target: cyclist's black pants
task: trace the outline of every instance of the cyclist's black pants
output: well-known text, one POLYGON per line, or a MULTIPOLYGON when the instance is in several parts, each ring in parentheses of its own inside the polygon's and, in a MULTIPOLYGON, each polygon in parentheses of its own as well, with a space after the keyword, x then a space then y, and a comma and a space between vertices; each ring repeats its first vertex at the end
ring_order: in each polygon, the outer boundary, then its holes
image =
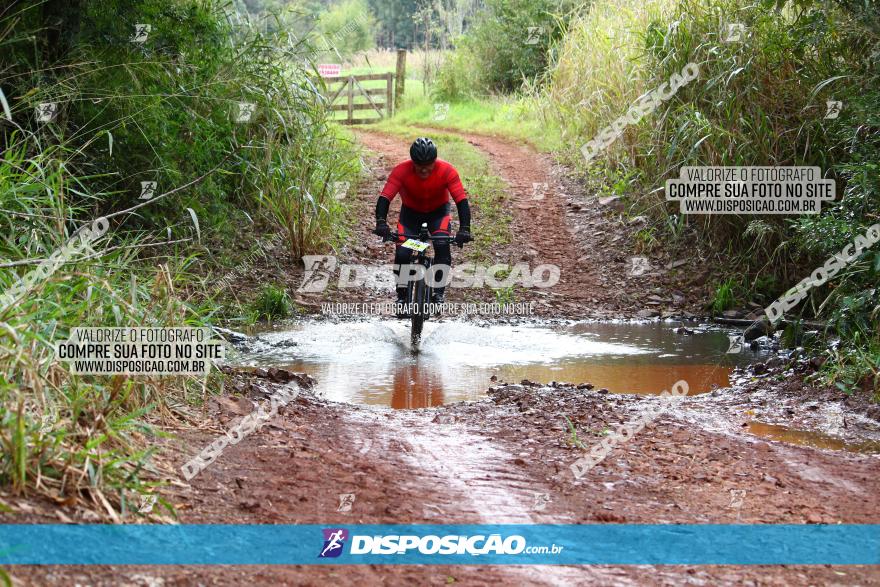
MULTIPOLYGON (((451 217, 448 203, 430 212, 418 212, 405 206, 401 207, 397 230, 400 235, 405 234, 418 235, 422 224, 426 222, 431 235, 449 235, 451 217)), ((450 244, 446 243, 437 243, 432 245, 434 249, 434 263, 444 265, 450 269, 452 260, 450 244)), ((398 244, 396 247, 394 264, 398 266, 410 264, 415 252, 398 244)), ((434 275, 437 282, 448 279, 447 271, 436 271, 434 275)), ((407 289, 405 284, 397 287, 397 295, 405 295, 407 289)), ((436 287, 435 292, 442 294, 446 287, 436 287)), ((399 270, 395 269, 395 283, 398 283, 399 270)), ((398 242, 405 242, 405 238, 401 237, 398 242)))

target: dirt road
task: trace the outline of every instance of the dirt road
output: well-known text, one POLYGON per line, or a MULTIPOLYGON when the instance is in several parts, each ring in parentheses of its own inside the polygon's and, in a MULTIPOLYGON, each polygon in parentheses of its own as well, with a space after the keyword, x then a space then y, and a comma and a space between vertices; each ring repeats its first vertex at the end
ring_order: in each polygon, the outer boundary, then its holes
MULTIPOLYGON (((243 397, 212 400, 210 417, 199 432, 188 431, 168 443, 158 463, 172 483, 164 493, 177 509, 182 523, 339 524, 376 523, 871 523, 880 520, 878 456, 823 450, 763 440, 742 432, 745 420, 782 400, 760 385, 687 398, 648 423, 634 438, 615 447, 605 459, 578 479, 570 467, 589 447, 603 438, 603 430, 638 419, 659 398, 608 394, 587 386, 489 382, 489 400, 417 410, 397 410, 332 403, 305 390, 264 428, 232 448, 188 484, 172 473, 237 419, 254 409, 253 402, 281 384, 240 372, 230 376, 227 389, 241 389, 243 397), (567 426, 567 418, 578 432, 576 442, 567 426)), ((528 148, 485 137, 468 137, 468 142, 485 152, 514 192, 516 236, 504 256, 561 264, 564 280, 548 299, 538 296, 545 313, 581 317, 633 316, 646 308, 665 315, 698 312, 690 286, 698 287, 696 259, 640 280, 626 275, 627 253, 617 252, 631 227, 576 190, 552 162, 528 148), (551 185, 541 205, 530 202, 534 181, 551 185), (536 236, 534 225, 555 227, 536 236)), ((237 567, 30 569, 15 574, 23 583, 46 585, 242 585, 368 585, 459 584, 472 585, 788 585, 880 585, 880 571, 871 567, 716 567, 680 566, 504 567, 449 566, 289 567, 237 567)), ((406 156, 406 142, 376 133, 358 132, 365 146, 377 153, 372 183, 362 189, 363 235, 371 226, 371 208, 385 169, 406 156)), ((363 261, 385 259, 389 251, 366 237, 353 251, 363 261)), ((795 408, 789 417, 810 417, 807 408, 795 408)), ((654 259, 659 268, 674 260, 654 259)))

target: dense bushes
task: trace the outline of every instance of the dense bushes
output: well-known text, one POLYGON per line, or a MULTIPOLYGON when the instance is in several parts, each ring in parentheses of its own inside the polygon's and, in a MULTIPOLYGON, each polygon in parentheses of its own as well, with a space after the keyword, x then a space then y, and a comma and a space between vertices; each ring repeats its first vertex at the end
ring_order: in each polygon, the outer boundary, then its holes
POLYGON ((312 48, 282 36, 266 37, 238 15, 228 13, 222 0, 101 0, 79 3, 54 0, 18 2, 0 14, 0 42, 4 49, 0 86, 9 114, 0 119, 0 139, 5 148, 0 163, 0 257, 0 290, 6 292, 30 269, 66 243, 77 229, 102 214, 110 217, 110 232, 95 245, 96 253, 81 255, 38 281, 0 314, 0 482, 22 491, 35 488, 55 496, 80 493, 102 509, 126 507, 125 490, 144 491, 146 415, 156 407, 160 415, 201 399, 216 383, 214 375, 206 380, 71 376, 54 358, 52 346, 75 326, 176 326, 205 324, 216 311, 200 286, 225 270, 215 253, 242 235, 241 225, 253 218, 278 222, 295 257, 338 239, 342 207, 333 194, 333 182, 353 179, 358 160, 328 122, 325 109, 303 63, 312 48), (38 122, 34 109, 41 103, 59 104, 53 122, 38 122), (154 199, 140 199, 143 181, 157 182, 154 199), (135 24, 150 24, 146 39, 134 43, 135 24))
POLYGON ((575 3, 569 0, 487 0, 485 9, 476 17, 476 22, 458 42, 456 50, 440 70, 435 89, 438 99, 454 101, 499 92, 510 92, 518 89, 526 82, 532 83, 543 76, 550 61, 551 50, 564 34, 566 21, 574 11, 575 3))
MULTIPOLYGON (((880 202, 877 173, 880 156, 880 62, 875 53, 880 45, 878 8, 873 2, 851 9, 824 3, 801 2, 796 6, 744 5, 732 0, 687 0, 674 4, 634 5, 616 20, 605 3, 596 4, 572 29, 564 42, 548 93, 551 100, 543 114, 557 118, 571 138, 568 160, 583 168, 585 161, 577 149, 630 107, 639 95, 663 83, 690 61, 700 65, 701 77, 680 89, 675 97, 627 131, 584 171, 594 180, 608 184, 625 183, 630 212, 655 218, 655 232, 674 242, 685 222, 707 251, 721 254, 725 260, 719 279, 760 303, 769 303, 876 221, 880 202), (664 202, 663 184, 685 165, 816 165, 838 183, 838 201, 825 204, 822 216, 768 217, 721 215, 681 218, 676 207, 664 202), (741 42, 725 42, 722 36, 727 23, 745 23, 747 35, 741 42), (837 119, 826 119, 826 101, 841 100, 845 107, 837 119), (609 42, 586 44, 585 39, 608 38, 609 42), (623 64, 613 64, 621 54, 631 59, 623 64)), ((871 251, 838 275, 833 282, 815 290, 799 310, 805 315, 831 318, 849 343, 861 349, 877 344, 880 325, 880 301, 876 287, 880 269, 878 251, 871 251)), ((849 373, 849 381, 880 387, 878 356, 861 353, 856 375, 849 373)))
MULTIPOLYGON (((560 157, 582 171, 592 190, 623 195, 630 215, 645 215, 652 222, 637 234, 637 250, 680 246, 685 239, 696 239, 704 254, 718 263, 716 307, 742 305, 745 298, 767 305, 877 221, 880 207, 880 9, 875 0, 859 2, 701 0, 600 0, 587 5, 564 29, 549 27, 548 44, 530 47, 521 43, 521 31, 560 9, 543 4, 526 8, 515 2, 489 2, 485 13, 446 62, 436 89, 439 99, 475 98, 491 91, 527 91, 522 101, 548 129, 559 129, 560 157), (821 216, 682 216, 675 205, 665 202, 664 184, 684 166, 815 165, 837 183, 837 202, 825 202, 821 216), (628 125, 621 136, 588 163, 580 150, 647 93, 668 81, 689 63, 698 64, 701 75, 637 123, 628 125), (843 109, 838 118, 825 118, 827 101, 842 101, 843 109), (741 40, 724 39, 730 23, 746 26, 741 40), (533 84, 522 86, 523 79, 538 80, 538 92, 533 84)), ((880 389, 880 289, 880 251, 871 250, 849 266, 788 315, 827 318, 846 342, 827 364, 832 380, 844 371, 848 390, 857 382, 880 389)))

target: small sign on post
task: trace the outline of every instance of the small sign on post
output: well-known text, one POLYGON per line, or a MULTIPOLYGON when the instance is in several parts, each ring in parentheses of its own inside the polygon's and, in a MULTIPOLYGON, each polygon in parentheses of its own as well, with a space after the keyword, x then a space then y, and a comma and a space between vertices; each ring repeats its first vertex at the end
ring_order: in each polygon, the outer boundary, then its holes
POLYGON ((318 64, 318 71, 321 77, 333 77, 341 75, 341 64, 318 64))

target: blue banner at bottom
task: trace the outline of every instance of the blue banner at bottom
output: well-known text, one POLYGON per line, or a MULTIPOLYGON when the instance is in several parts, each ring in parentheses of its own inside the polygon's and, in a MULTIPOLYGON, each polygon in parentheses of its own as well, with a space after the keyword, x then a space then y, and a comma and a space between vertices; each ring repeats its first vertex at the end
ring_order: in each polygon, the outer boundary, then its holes
POLYGON ((0 525, 0 565, 182 565, 211 564, 242 565, 385 564, 553 564, 576 565, 603 564, 728 565, 787 564, 880 565, 880 525, 634 525, 620 524, 580 525, 417 525, 0 525))

